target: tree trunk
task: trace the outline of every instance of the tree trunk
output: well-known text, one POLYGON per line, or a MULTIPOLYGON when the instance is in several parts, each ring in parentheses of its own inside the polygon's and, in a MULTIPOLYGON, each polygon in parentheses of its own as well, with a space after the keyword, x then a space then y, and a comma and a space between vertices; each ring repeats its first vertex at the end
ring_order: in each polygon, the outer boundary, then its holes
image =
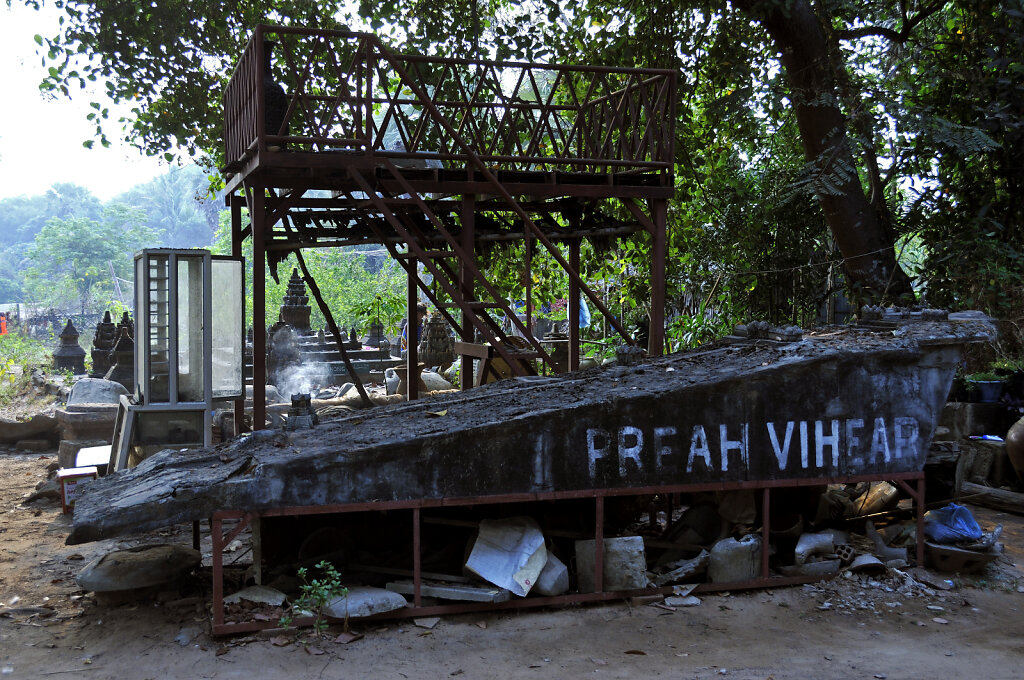
POLYGON ((913 296, 910 279, 897 263, 892 235, 868 200, 860 183, 846 131, 846 120, 839 106, 836 83, 831 71, 826 37, 808 0, 794 0, 785 3, 754 0, 733 0, 733 4, 758 21, 767 31, 781 54, 781 61, 787 77, 806 159, 813 165, 814 187, 828 224, 845 262, 847 281, 851 287, 860 288, 865 297, 873 301, 913 296))

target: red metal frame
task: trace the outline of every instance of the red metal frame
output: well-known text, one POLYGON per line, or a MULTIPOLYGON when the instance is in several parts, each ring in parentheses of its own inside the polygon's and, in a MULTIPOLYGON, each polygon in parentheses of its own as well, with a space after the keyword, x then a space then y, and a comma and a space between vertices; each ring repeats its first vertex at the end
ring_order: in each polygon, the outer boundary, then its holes
MULTIPOLYGON (((457 498, 437 498, 314 506, 290 507, 253 511, 218 511, 210 520, 212 544, 213 613, 212 634, 219 635, 247 632, 276 627, 277 622, 254 621, 233 623, 225 622, 223 583, 223 549, 257 518, 349 513, 354 512, 411 509, 413 526, 413 575, 414 589, 412 606, 374 617, 379 619, 434 615, 605 601, 640 595, 672 594, 673 586, 629 591, 603 592, 603 547, 604 499, 608 497, 688 493, 750 489, 762 489, 762 510, 764 546, 762 553, 761 576, 748 581, 724 584, 703 583, 693 592, 707 592, 787 585, 817 581, 820 577, 770 577, 768 546, 771 533, 770 493, 772 489, 829 484, 844 484, 868 481, 895 481, 911 496, 916 511, 917 529, 916 559, 918 564, 924 563, 924 504, 925 484, 923 471, 875 475, 858 475, 809 479, 766 480, 632 488, 545 492, 457 498), (528 597, 500 603, 447 604, 426 607, 422 606, 421 533, 421 509, 430 508, 574 499, 595 498, 595 592, 548 597, 528 597), (223 529, 224 520, 239 520, 225 536, 223 529)), ((295 620, 296 625, 310 624, 312 619, 295 620)))

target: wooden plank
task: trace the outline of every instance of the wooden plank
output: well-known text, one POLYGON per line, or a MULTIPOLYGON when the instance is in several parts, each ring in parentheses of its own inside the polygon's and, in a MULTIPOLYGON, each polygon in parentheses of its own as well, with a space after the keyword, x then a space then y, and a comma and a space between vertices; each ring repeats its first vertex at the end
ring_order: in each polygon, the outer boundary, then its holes
POLYGON ((961 501, 968 503, 1010 512, 1020 515, 1024 515, 1024 494, 996 488, 987 487, 970 482, 964 482, 962 488, 961 501))

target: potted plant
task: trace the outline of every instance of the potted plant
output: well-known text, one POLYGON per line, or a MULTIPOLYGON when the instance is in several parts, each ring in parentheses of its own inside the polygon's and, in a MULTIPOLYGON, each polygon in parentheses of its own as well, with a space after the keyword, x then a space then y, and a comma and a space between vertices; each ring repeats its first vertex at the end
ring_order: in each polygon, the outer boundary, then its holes
POLYGON ((967 375, 965 378, 969 390, 975 392, 977 396, 977 401, 984 403, 993 403, 998 401, 1002 393, 1003 383, 1002 379, 995 372, 980 372, 967 375))
POLYGON ((1006 393, 1016 400, 1024 400, 1024 359, 1016 359, 1005 357, 1001 357, 992 363, 991 368, 993 373, 999 376, 1004 381, 1006 393))

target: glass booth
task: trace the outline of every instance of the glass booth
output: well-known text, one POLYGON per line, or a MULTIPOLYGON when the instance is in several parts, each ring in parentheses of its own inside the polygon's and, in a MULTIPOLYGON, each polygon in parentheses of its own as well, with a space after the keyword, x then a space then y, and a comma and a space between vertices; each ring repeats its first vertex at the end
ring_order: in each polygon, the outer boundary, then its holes
POLYGON ((132 395, 122 396, 108 470, 113 471, 132 466, 160 448, 208 446, 212 443, 212 413, 215 401, 241 399, 244 393, 244 278, 242 258, 213 256, 206 250, 146 249, 135 255, 135 387, 132 395))

